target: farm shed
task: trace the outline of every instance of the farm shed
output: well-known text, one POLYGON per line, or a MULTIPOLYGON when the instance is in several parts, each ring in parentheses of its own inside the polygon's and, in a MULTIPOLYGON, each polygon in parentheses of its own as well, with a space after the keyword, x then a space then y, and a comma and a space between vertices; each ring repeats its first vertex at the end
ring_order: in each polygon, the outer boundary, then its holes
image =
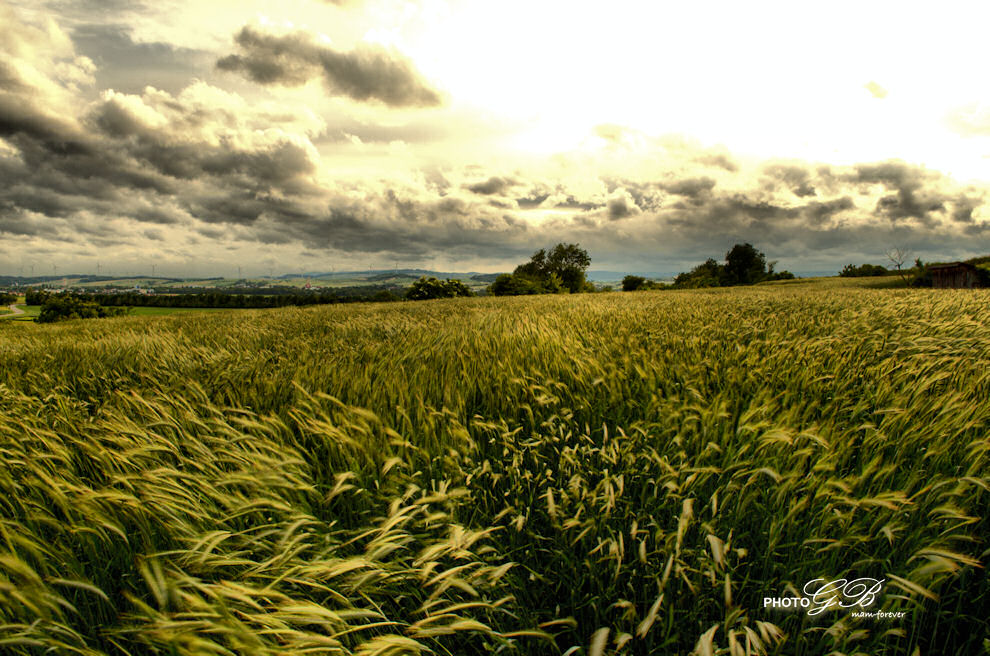
POLYGON ((978 269, 974 265, 963 262, 946 263, 928 266, 932 276, 932 287, 937 288, 966 288, 970 289, 982 286, 978 269))

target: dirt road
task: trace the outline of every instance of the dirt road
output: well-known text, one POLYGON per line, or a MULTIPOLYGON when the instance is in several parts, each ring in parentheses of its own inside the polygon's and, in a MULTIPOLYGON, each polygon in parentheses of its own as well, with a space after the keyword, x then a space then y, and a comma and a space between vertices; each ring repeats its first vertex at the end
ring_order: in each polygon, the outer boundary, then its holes
POLYGON ((0 320, 15 317, 19 315, 23 315, 24 311, 15 305, 10 305, 9 308, 14 314, 8 314, 0 315, 0 320))

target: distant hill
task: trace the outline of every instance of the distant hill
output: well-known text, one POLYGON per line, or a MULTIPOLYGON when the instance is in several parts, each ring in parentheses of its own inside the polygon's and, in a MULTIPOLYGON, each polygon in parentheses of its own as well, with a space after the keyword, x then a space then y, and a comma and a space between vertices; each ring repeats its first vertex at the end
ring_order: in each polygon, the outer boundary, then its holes
POLYGON ((421 269, 379 270, 327 272, 309 272, 298 274, 285 274, 273 277, 234 278, 214 277, 193 277, 189 278, 134 276, 121 277, 72 274, 57 276, 0 276, 0 288, 10 288, 41 287, 55 289, 69 289, 90 290, 113 289, 119 290, 139 288, 156 290, 164 292, 194 289, 201 291, 213 289, 228 291, 247 289, 257 290, 294 288, 305 289, 367 287, 378 287, 392 289, 406 288, 423 276, 442 279, 457 278, 476 291, 488 286, 498 274, 471 272, 446 272, 421 269))
MULTIPOLYGON (((74 274, 55 276, 0 276, 0 288, 44 287, 58 289, 79 289, 84 290, 149 288, 164 292, 194 289, 198 291, 215 290, 231 291, 249 289, 261 294, 267 289, 275 290, 288 288, 313 289, 361 287, 376 287, 393 290, 407 287, 423 276, 441 279, 457 278, 476 291, 480 291, 492 283, 500 273, 438 271, 414 268, 342 271, 319 271, 283 274, 273 277, 264 276, 244 278, 209 277, 121 276, 74 274)), ((599 285, 617 285, 627 275, 636 275, 658 281, 672 281, 680 271, 628 271, 591 269, 587 273, 587 279, 599 285)), ((798 278, 837 276, 837 271, 830 270, 796 271, 798 278)), ((990 255, 965 260, 972 264, 990 269, 990 255)))

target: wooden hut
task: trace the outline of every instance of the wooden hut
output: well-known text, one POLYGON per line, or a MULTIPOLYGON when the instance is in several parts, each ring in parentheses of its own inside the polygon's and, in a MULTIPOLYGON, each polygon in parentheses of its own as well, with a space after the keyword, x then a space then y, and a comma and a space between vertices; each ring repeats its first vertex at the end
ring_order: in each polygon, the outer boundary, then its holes
POLYGON ((944 264, 930 265, 929 269, 932 276, 932 288, 962 288, 971 289, 981 286, 981 278, 976 266, 963 262, 953 262, 944 264))

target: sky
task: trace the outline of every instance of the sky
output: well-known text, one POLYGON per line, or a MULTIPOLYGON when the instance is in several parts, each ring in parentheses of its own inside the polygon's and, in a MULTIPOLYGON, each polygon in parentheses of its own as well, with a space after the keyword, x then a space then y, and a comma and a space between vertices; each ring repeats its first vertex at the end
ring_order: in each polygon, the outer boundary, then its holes
POLYGON ((990 79, 982 68, 990 4, 983 2, 728 2, 389 0, 0 0, 0 274, 88 273, 233 276, 399 267, 491 272, 510 270, 540 248, 577 242, 591 254, 592 268, 632 272, 677 272, 724 254, 736 243, 751 242, 782 270, 835 272, 848 263, 890 264, 884 253, 897 248, 930 262, 990 254, 990 79))

